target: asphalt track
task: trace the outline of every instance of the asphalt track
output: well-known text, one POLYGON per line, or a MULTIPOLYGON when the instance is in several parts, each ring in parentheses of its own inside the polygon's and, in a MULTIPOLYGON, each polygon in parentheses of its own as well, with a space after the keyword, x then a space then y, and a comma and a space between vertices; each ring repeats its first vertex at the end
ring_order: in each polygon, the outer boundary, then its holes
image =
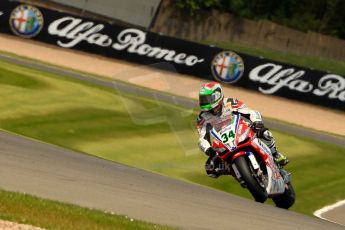
MULTIPOLYGON (((56 147, 2 132, 0 132, 0 187, 7 190, 24 192, 46 198, 63 201, 79 205, 128 215, 133 218, 190 229, 267 229, 271 228, 284 229, 344 229, 344 227, 318 219, 260 204, 225 193, 200 186, 178 181, 144 171, 56 147)), ((113 82, 53 67, 1 55, 0 59, 13 62, 22 65, 79 79, 107 87, 114 87, 113 82)), ((115 86, 119 90, 143 96, 153 97, 187 107, 195 107, 195 103, 189 99, 181 98, 116 82, 115 86)), ((344 139, 330 135, 306 130, 281 124, 272 121, 272 125, 277 124, 278 129, 289 133, 301 135, 345 146, 344 139), (289 127, 285 131, 284 127, 289 127)))
POLYGON ((132 218, 191 229, 255 229, 260 230, 275 229, 332 230, 345 228, 342 226, 319 219, 280 209, 267 205, 257 203, 236 196, 197 185, 175 180, 155 174, 68 150, 31 140, 4 132, 0 132, 0 184, 1 188, 12 191, 18 191, 36 195, 40 197, 52 199, 121 214, 126 214, 132 218))

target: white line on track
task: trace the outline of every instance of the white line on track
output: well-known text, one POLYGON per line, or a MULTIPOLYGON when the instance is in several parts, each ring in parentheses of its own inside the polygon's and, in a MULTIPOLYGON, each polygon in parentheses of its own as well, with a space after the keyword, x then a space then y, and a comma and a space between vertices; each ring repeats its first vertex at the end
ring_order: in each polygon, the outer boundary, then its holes
POLYGON ((340 200, 342 201, 339 201, 331 205, 326 206, 314 212, 313 215, 321 219, 334 223, 344 226, 344 225, 334 221, 332 221, 321 216, 325 213, 330 211, 343 205, 345 205, 345 200, 340 200))

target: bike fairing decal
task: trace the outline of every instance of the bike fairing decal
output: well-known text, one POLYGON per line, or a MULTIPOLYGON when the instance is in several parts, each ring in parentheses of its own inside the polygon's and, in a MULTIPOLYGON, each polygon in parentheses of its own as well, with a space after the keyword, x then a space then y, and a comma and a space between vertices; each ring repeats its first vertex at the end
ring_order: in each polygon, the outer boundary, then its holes
POLYGON ((221 143, 223 143, 221 139, 217 134, 218 133, 214 132, 214 129, 211 129, 211 134, 221 143))
POLYGON ((267 192, 270 194, 280 193, 284 191, 284 181, 280 174, 278 167, 275 165, 271 151, 268 147, 257 138, 255 138, 252 143, 256 146, 262 151, 268 154, 269 156, 266 155, 265 161, 268 175, 271 180, 268 180, 267 192), (283 186, 283 191, 282 189, 283 186))
POLYGON ((235 135, 233 143, 234 145, 230 150, 232 151, 236 149, 237 132, 238 130, 239 123, 239 119, 240 115, 235 115, 236 117, 236 121, 235 121, 236 123, 234 133, 235 135))
POLYGON ((264 160, 266 164, 267 174, 268 172, 268 178, 270 178, 270 180, 268 180, 268 184, 266 188, 266 191, 270 194, 274 194, 283 193, 284 191, 284 181, 280 174, 279 170, 275 164, 270 150, 268 148, 264 143, 260 144, 258 138, 256 138, 251 142, 256 146, 262 151, 268 154, 269 156, 264 157, 264 160))
MULTIPOLYGON (((218 136, 218 133, 213 130, 215 129, 211 129, 211 133, 219 142, 224 144, 230 151, 234 151, 232 150, 236 149, 236 146, 232 147, 228 144, 223 143, 222 139, 218 136)), ((236 144, 237 132, 239 124, 239 119, 240 115, 235 115, 236 117, 236 121, 235 121, 236 123, 234 132, 235 134, 234 140, 235 142, 235 146, 236 144)), ((233 118, 232 121, 234 120, 233 118)))
POLYGON ((268 153, 271 157, 272 155, 271 150, 269 149, 267 145, 257 138, 255 138, 252 142, 263 151, 266 153, 268 153))
POLYGON ((238 129, 239 125, 239 120, 240 116, 238 113, 236 116, 236 120, 235 135, 235 139, 234 137, 235 144, 236 146, 237 134, 238 129))
MULTIPOLYGON (((232 150, 236 149, 236 145, 237 134, 239 123, 239 119, 240 115, 235 115, 236 117, 236 119, 235 123, 236 121, 234 133, 235 135, 234 140, 234 144, 235 146, 234 146, 229 150, 234 151, 232 150)), ((233 118, 232 121, 234 120, 233 118)))
POLYGON ((284 192, 285 188, 285 186, 284 181, 282 177, 279 178, 281 179, 277 179, 273 176, 274 174, 271 168, 269 167, 267 167, 268 178, 271 178, 271 180, 268 180, 268 184, 266 188, 267 193, 270 195, 276 194, 280 194, 284 192))
MULTIPOLYGON (((278 168, 272 166, 270 159, 269 162, 268 166, 266 166, 268 175, 268 178, 271 178, 271 180, 268 180, 268 183, 266 189, 267 193, 271 195, 274 194, 279 194, 284 192, 284 181, 281 176, 278 172, 278 168), (272 169, 273 167, 273 171, 272 169)), ((252 152, 246 152, 246 154, 251 162, 254 168, 259 168, 259 166, 257 162, 256 161, 255 157, 252 152), (253 158, 253 159, 250 158, 254 157, 253 158)))

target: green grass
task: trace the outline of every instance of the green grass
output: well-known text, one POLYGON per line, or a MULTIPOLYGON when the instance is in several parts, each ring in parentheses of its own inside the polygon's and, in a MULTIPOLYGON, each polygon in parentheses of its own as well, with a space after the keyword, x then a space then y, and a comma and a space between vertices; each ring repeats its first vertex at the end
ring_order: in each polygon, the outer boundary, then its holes
POLYGON ((119 230, 146 230, 157 229, 166 230, 175 229, 164 226, 151 224, 141 221, 135 220, 129 217, 111 214, 91 209, 83 208, 69 204, 64 204, 59 202, 47 200, 32 196, 0 190, 0 219, 27 224, 44 228, 49 229, 74 230, 116 229, 119 230))
MULTIPOLYGON (((207 177, 204 172, 203 167, 206 157, 197 150, 197 137, 194 127, 196 116, 196 111, 188 110, 164 103, 127 95, 120 95, 112 90, 99 87, 75 80, 13 65, 5 62, 0 62, 0 73, 6 73, 6 78, 0 81, 0 128, 47 142, 147 170, 194 183, 201 184, 252 199, 248 191, 241 188, 237 182, 231 177, 222 177, 216 180, 207 177)), ((310 215, 318 208, 344 198, 345 181, 344 177, 345 149, 274 131, 279 143, 280 150, 290 158, 291 162, 286 168, 293 173, 292 178, 297 194, 297 201, 291 210, 310 215)))
POLYGON ((307 68, 314 69, 341 75, 345 77, 345 61, 339 61, 328 58, 310 56, 300 55, 288 52, 284 52, 275 50, 268 49, 254 48, 228 42, 201 41, 205 44, 214 45, 218 47, 235 51, 254 56, 263 57, 269 59, 307 68))

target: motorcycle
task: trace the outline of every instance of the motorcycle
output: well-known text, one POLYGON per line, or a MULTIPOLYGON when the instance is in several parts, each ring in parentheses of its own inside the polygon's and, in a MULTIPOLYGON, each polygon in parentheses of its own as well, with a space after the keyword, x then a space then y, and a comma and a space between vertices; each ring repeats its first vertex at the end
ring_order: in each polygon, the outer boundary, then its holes
POLYGON ((291 183, 290 174, 279 165, 276 164, 270 149, 263 141, 259 139, 251 127, 251 122, 247 119, 239 114, 234 114, 231 118, 212 128, 210 132, 212 136, 212 147, 216 150, 217 154, 214 158, 220 158, 222 162, 216 170, 220 175, 232 175, 243 187, 248 189, 252 195, 255 201, 263 203, 269 198, 272 198, 277 207, 288 209, 295 203, 295 193, 291 183))

